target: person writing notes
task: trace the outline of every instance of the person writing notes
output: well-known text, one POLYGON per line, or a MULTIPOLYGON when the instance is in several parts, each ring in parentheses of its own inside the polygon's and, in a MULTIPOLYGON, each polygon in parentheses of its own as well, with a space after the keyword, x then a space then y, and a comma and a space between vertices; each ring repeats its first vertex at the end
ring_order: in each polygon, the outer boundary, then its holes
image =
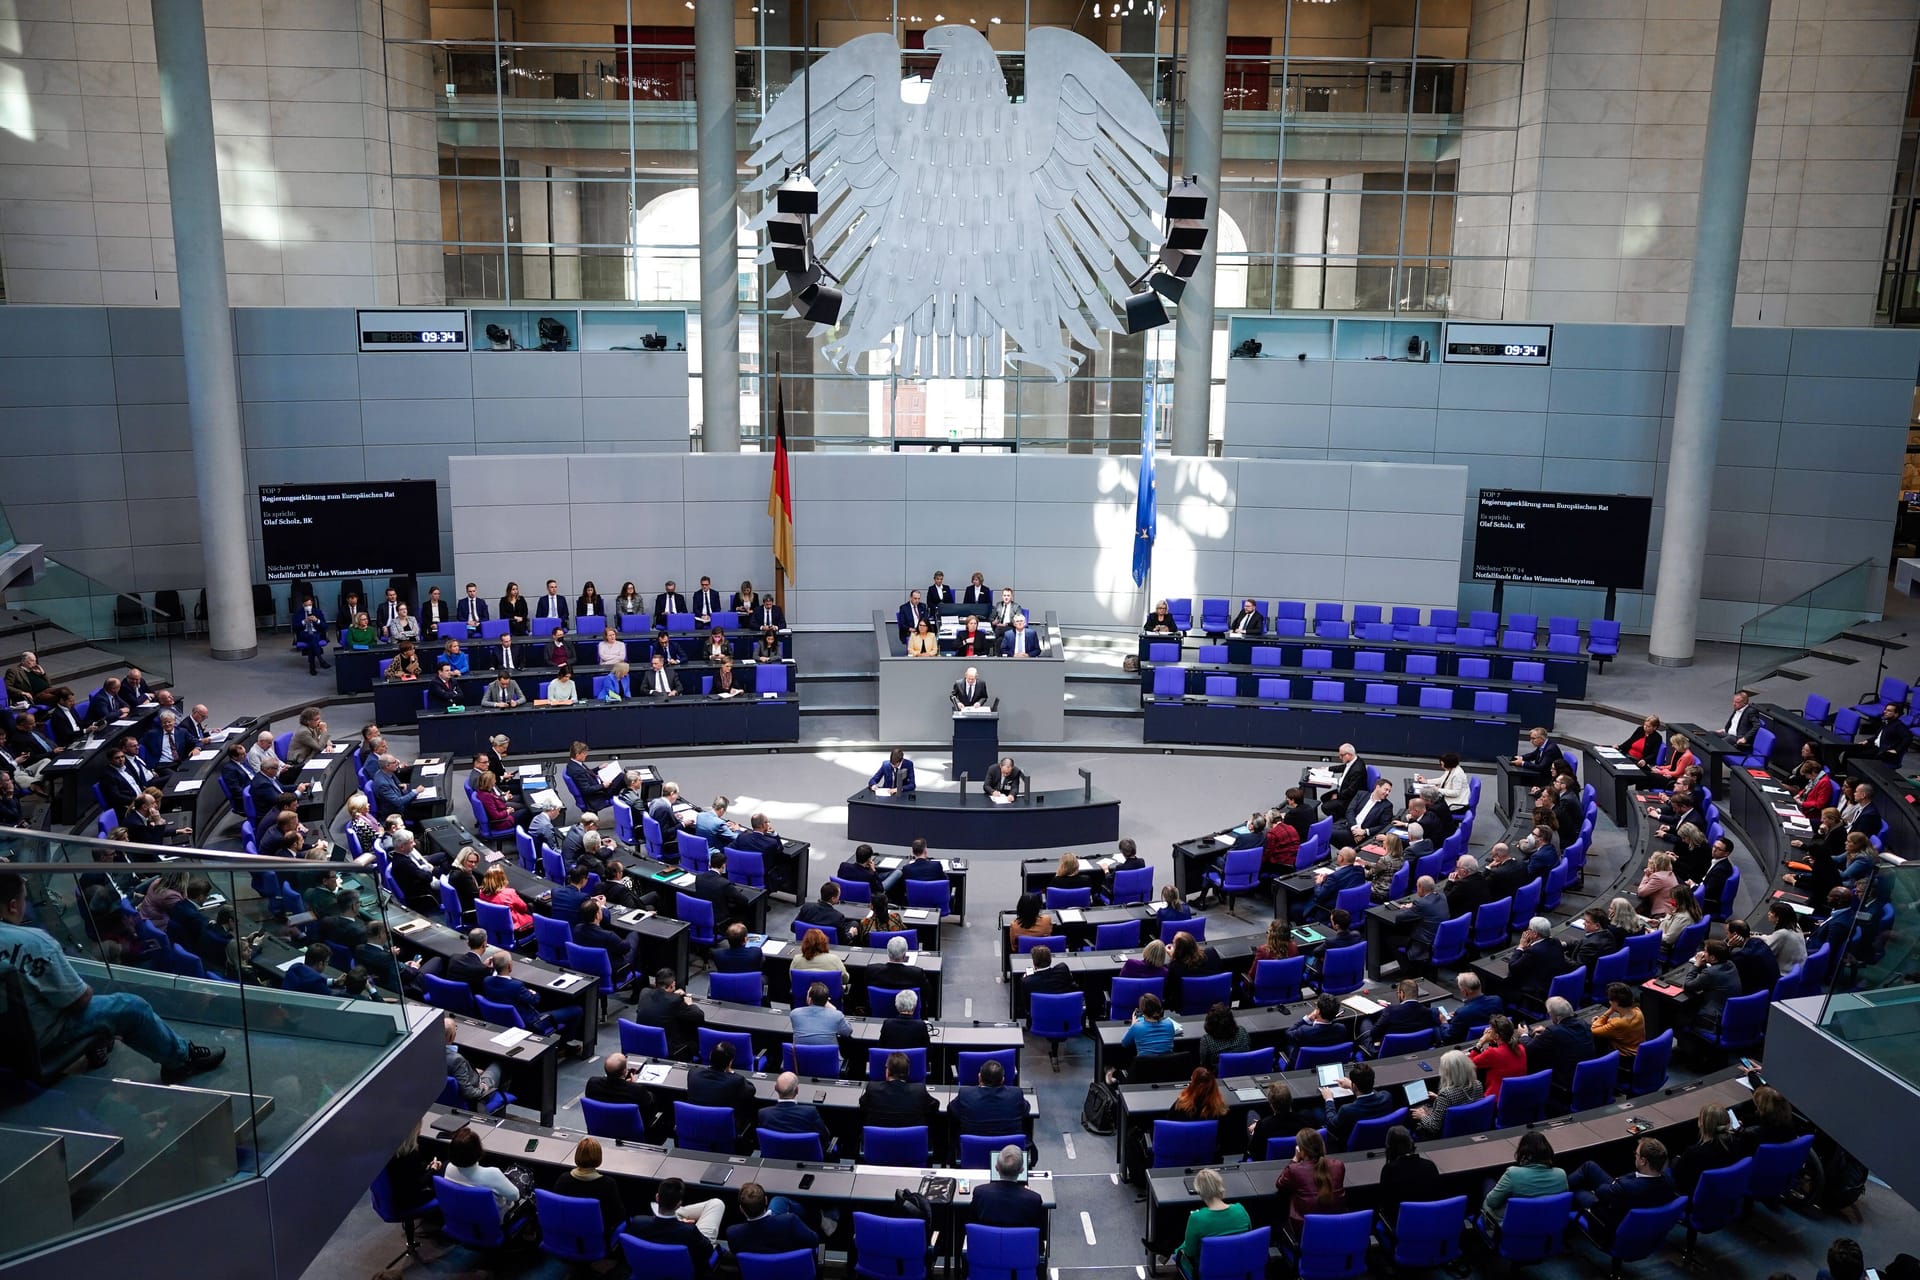
POLYGON ((962 679, 953 684, 950 696, 955 709, 964 709, 972 707, 985 707, 990 700, 986 683, 978 678, 977 668, 969 666, 965 671, 962 679))
POLYGON ((1026 776, 1015 764, 1011 756, 1000 759, 999 763, 989 768, 984 785, 984 790, 990 799, 1002 803, 1011 803, 1018 795, 1026 776))

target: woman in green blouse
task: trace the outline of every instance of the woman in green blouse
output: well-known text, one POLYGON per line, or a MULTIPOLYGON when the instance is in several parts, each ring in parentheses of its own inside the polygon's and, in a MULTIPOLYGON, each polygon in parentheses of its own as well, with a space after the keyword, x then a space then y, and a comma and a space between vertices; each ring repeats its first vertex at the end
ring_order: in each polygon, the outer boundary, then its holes
POLYGON ((1202 1240, 1211 1236, 1236 1234, 1251 1230, 1249 1215, 1243 1206, 1226 1203, 1224 1181, 1218 1169, 1201 1169, 1194 1177, 1194 1190, 1203 1199, 1203 1207, 1193 1210, 1190 1214, 1180 1252, 1187 1262, 1190 1270, 1197 1271, 1202 1240))
POLYGON ((367 614, 359 613, 354 616, 353 624, 347 629, 347 639, 350 646, 358 648, 368 648, 375 642, 377 635, 367 614))

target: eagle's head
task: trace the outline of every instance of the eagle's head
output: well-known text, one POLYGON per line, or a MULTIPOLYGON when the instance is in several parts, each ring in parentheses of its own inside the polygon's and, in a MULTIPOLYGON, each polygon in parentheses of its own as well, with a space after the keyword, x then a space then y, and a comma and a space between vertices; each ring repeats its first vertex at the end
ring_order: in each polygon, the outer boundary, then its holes
POLYGON ((941 54, 936 70, 936 79, 950 72, 968 75, 988 73, 1000 74, 993 48, 981 32, 970 25, 947 24, 929 30, 924 37, 924 49, 941 54))

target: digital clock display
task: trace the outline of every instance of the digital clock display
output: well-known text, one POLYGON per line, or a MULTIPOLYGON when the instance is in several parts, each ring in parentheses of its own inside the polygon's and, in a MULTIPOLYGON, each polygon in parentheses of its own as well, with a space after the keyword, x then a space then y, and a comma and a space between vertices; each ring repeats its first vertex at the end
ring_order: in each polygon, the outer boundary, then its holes
POLYGON ((422 310, 366 311, 358 312, 359 349, 364 352, 468 351, 470 327, 467 312, 457 310, 422 310))
POLYGON ((1544 358, 1548 349, 1542 344, 1494 343, 1450 343, 1447 348, 1448 355, 1495 357, 1544 358))
POLYGON ((438 330, 406 331, 389 330, 385 331, 362 331, 362 343, 373 344, 462 345, 465 339, 464 333, 457 330, 438 330))

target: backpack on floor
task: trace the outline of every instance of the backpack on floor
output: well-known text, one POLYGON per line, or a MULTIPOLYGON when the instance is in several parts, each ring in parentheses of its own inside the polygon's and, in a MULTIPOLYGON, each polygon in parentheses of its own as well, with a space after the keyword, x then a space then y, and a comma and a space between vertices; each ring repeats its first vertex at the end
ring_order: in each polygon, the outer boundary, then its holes
POLYGON ((1081 1114, 1081 1125, 1088 1132, 1103 1136, 1113 1134, 1117 1128, 1117 1118, 1119 1106, 1117 1093, 1112 1087, 1101 1081, 1095 1081, 1089 1085, 1081 1114))

